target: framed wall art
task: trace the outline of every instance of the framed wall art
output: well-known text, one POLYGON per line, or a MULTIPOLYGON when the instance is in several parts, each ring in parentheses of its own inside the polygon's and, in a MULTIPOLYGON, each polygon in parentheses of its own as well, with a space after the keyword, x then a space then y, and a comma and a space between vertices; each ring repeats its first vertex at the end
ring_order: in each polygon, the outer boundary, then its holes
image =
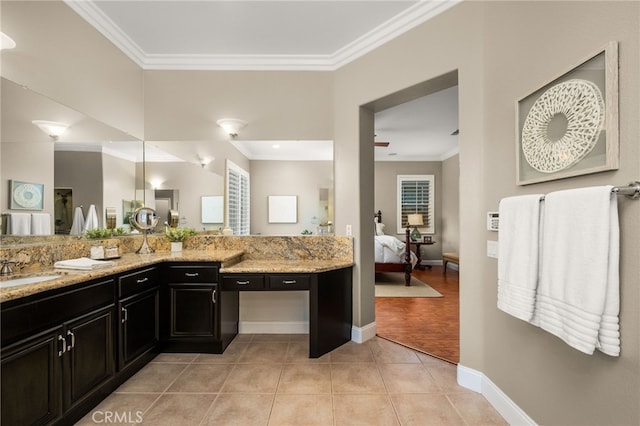
POLYGON ((297 223, 297 196, 282 196, 270 195, 268 198, 268 223, 297 223))
POLYGON ((43 210, 44 192, 44 184, 23 182, 15 180, 9 180, 10 188, 9 195, 10 193, 10 209, 33 210, 43 210))
POLYGON ((615 169, 619 167, 618 146, 618 77, 617 42, 611 42, 575 67, 522 98, 516 102, 516 173, 518 186, 615 169))

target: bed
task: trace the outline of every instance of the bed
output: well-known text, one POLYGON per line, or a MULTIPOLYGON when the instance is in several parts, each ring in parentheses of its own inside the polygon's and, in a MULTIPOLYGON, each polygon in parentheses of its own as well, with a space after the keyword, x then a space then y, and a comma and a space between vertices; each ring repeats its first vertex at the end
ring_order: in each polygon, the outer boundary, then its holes
POLYGON ((375 272, 404 272, 405 276, 405 285, 410 287, 411 272, 417 261, 416 255, 411 251, 410 238, 410 228, 406 229, 404 242, 393 236, 384 234, 384 226, 382 220, 382 214, 380 210, 375 215, 374 221, 375 225, 375 272))

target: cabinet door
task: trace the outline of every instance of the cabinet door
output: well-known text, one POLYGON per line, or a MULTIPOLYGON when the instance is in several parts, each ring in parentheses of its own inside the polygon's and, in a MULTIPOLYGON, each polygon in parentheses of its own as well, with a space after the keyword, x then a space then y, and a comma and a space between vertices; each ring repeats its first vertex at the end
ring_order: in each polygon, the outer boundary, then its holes
POLYGON ((60 416, 62 407, 61 380, 61 357, 66 349, 61 327, 43 333, 37 336, 23 340, 2 350, 1 355, 1 425, 8 425, 47 424, 60 416))
POLYGON ((158 288, 152 290, 121 301, 119 306, 120 316, 120 350, 119 367, 122 368, 131 361, 155 346, 159 340, 159 305, 158 288))
POLYGON ((67 323, 65 329, 67 348, 64 376, 65 380, 65 408, 69 408, 98 386, 112 377, 115 371, 115 356, 113 344, 114 337, 113 333, 114 325, 114 308, 112 304, 110 307, 89 314, 67 323))
POLYGON ((217 284, 202 285, 184 284, 169 284, 170 295, 171 313, 170 338, 189 337, 208 337, 217 338, 215 323, 215 317, 217 297, 217 284))

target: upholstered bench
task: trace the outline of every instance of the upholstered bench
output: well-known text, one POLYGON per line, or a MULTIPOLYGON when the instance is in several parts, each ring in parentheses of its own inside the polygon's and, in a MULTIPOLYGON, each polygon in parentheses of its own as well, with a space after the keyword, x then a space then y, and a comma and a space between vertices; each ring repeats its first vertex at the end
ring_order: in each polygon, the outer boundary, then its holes
POLYGON ((447 263, 452 262, 450 263, 454 263, 459 266, 459 254, 457 253, 443 253, 442 259, 443 261, 443 273, 446 274, 447 267, 447 263))

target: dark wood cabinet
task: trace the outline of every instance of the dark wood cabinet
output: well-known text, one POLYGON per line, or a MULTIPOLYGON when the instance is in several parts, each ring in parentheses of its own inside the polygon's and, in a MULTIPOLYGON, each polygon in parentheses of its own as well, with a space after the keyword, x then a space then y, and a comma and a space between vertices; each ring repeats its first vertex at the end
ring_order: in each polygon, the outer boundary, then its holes
POLYGON ((118 288, 119 295, 118 308, 119 317, 118 358, 118 368, 121 370, 140 357, 156 350, 159 342, 159 276, 157 268, 153 267, 133 272, 119 277, 118 288))
POLYGON ((238 298, 233 296, 224 302, 224 310, 218 282, 219 263, 174 263, 167 265, 167 275, 169 281, 161 294, 162 304, 161 311, 170 313, 162 322, 162 346, 164 351, 183 352, 196 351, 210 353, 221 353, 237 332, 237 310, 238 298))
POLYGON ((12 425, 27 424, 45 424, 55 420, 88 398, 102 385, 111 379, 115 373, 113 337, 114 307, 110 306, 68 321, 59 327, 19 341, 2 349, 2 424, 12 425))
POLYGON ((66 351, 66 341, 63 336, 62 326, 28 338, 2 349, 1 358, 1 424, 8 425, 46 424, 59 418, 62 413, 62 388, 61 384, 63 347, 66 351))

